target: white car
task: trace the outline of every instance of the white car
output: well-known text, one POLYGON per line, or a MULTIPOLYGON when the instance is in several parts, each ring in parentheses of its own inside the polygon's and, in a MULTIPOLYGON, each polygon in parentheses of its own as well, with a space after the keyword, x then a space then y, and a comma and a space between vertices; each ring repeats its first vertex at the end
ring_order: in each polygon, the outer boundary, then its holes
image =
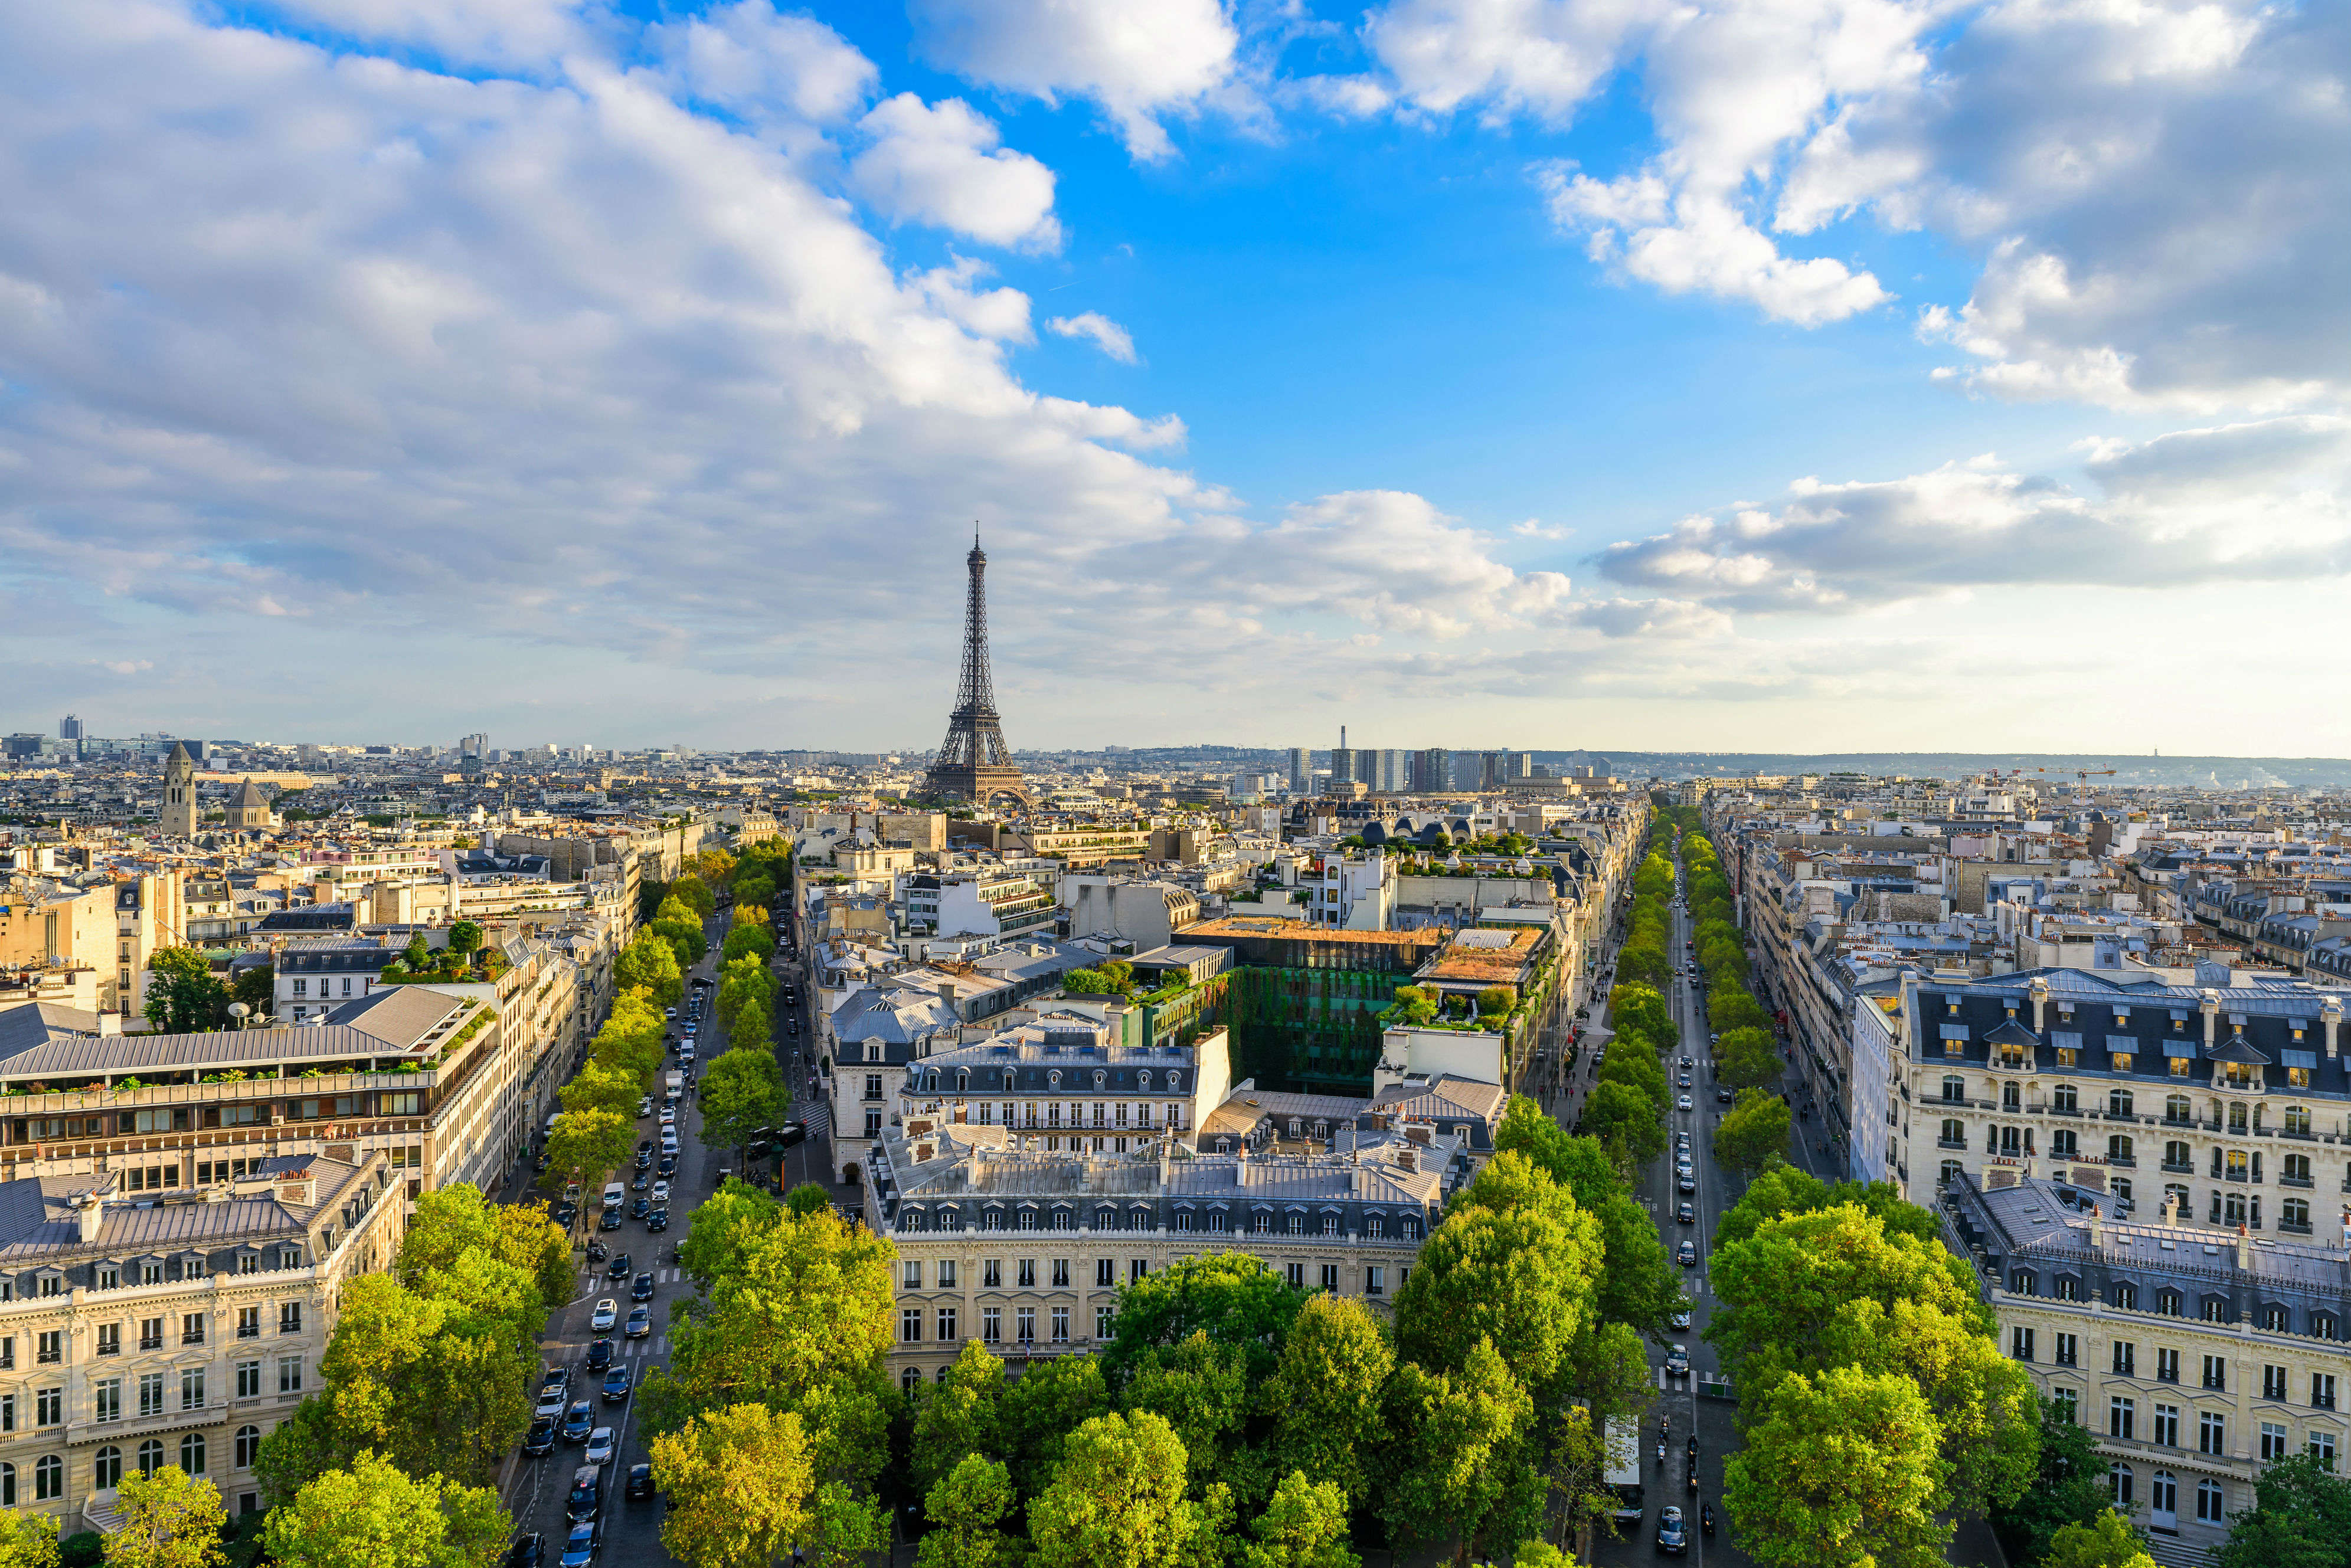
POLYGON ((582 1457, 582 1464, 598 1466, 608 1465, 611 1461, 616 1443, 615 1429, 610 1427, 601 1427, 593 1429, 589 1437, 582 1457))
POLYGON ((636 1113, 637 1116, 642 1117, 651 1114, 654 1109, 653 1101, 650 1097, 641 1098, 636 1113))
POLYGON ((598 1300, 591 1316, 591 1331, 601 1333, 610 1332, 618 1322, 619 1312, 615 1300, 609 1298, 598 1300))
POLYGON ((671 1182, 665 1178, 653 1182, 651 1192, 653 1205, 656 1207, 664 1205, 670 1200, 671 1182))
POLYGON ((664 1106, 659 1113, 659 1124, 664 1128, 674 1126, 676 1120, 676 1113, 674 1107, 664 1106))
POLYGON ((1689 1094, 1685 1093, 1678 1096, 1678 1109, 1683 1112, 1690 1112, 1693 1108, 1693 1100, 1689 1094))

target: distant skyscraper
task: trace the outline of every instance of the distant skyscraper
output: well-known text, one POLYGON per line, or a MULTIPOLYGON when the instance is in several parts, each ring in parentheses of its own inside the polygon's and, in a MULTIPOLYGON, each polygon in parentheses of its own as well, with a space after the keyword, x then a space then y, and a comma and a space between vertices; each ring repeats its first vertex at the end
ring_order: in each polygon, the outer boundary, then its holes
POLYGON ((1413 789, 1417 792, 1437 793, 1447 791, 1454 788, 1451 767, 1451 754, 1447 748, 1426 748, 1415 754, 1413 789))
POLYGON ((1311 778, 1311 752, 1308 747, 1290 748, 1289 755, 1290 788, 1293 792, 1303 793, 1310 785, 1311 778))
POLYGON ((1386 793, 1405 793, 1411 789, 1411 752, 1397 748, 1380 748, 1377 753, 1375 789, 1386 793))
POLYGON ((68 715, 60 721, 58 733, 61 739, 78 741, 85 737, 82 721, 73 715, 68 715))
POLYGON ((465 736, 461 741, 459 749, 462 757, 479 758, 486 757, 489 749, 486 732, 465 736))

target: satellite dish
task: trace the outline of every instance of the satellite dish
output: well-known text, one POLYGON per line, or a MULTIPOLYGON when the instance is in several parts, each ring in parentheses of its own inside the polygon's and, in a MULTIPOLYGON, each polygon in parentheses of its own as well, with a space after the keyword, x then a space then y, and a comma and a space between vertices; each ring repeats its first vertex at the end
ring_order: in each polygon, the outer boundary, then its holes
POLYGON ((251 1009, 248 1004, 240 1001, 231 1003, 227 1009, 228 1015, 241 1025, 243 1020, 249 1015, 251 1009))

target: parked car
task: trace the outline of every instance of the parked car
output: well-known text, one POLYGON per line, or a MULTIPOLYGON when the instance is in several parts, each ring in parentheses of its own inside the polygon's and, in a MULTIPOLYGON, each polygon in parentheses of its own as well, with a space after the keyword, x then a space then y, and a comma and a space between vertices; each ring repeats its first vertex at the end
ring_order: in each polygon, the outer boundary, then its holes
POLYGON ((625 1493, 630 1500, 648 1500, 655 1494, 652 1466, 648 1463, 641 1463, 631 1468, 628 1473, 625 1493))
POLYGON ((1715 1099, 1718 1103, 1724 1104, 1733 1103, 1733 1094, 1728 1086, 1718 1085, 1715 1091, 1715 1099))
POLYGON ((544 1538, 540 1533, 533 1531, 517 1533, 510 1545, 506 1560, 506 1568, 539 1568, 544 1562, 544 1538))

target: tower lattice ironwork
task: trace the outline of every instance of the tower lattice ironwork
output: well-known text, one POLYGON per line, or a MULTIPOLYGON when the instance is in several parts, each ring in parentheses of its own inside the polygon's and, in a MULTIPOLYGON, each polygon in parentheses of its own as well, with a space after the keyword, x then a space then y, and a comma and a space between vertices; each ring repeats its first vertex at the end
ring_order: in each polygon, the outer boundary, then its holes
POLYGON ((967 557, 968 583, 961 669, 956 702, 946 737, 928 773, 927 788, 932 796, 982 804, 1001 794, 1026 801, 1026 786, 1003 735, 992 689, 984 577, 987 559, 975 531, 974 545, 967 557))

